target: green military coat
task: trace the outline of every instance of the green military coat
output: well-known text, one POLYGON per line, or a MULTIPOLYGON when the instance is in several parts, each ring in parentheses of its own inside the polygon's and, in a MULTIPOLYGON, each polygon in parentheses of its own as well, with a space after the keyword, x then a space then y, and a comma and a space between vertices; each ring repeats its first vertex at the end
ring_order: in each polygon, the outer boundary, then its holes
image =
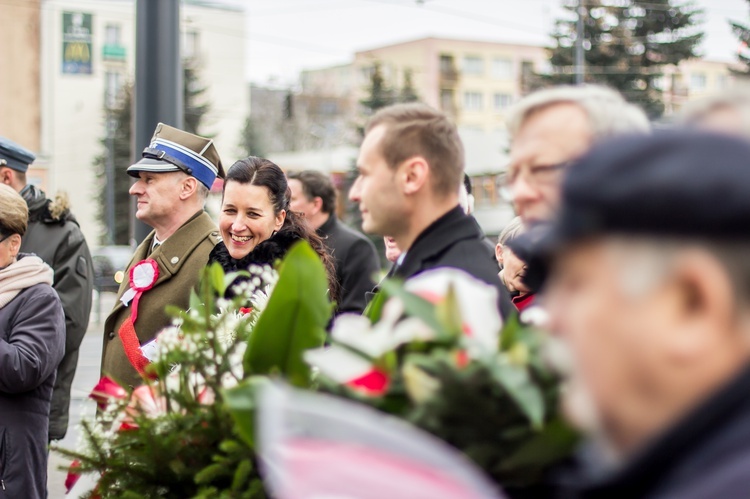
MULTIPOLYGON (((159 331, 171 323, 171 318, 165 313, 165 307, 170 304, 188 310, 191 291, 197 286, 201 271, 207 264, 210 252, 220 239, 216 226, 207 213, 201 211, 187 222, 149 255, 155 232, 151 233, 137 248, 127 270, 149 256, 158 263, 159 275, 154 287, 144 292, 140 300, 137 319, 134 327, 139 340, 142 345, 154 338, 159 331)), ((111 377, 124 385, 137 386, 141 384, 141 378, 135 369, 131 366, 118 333, 120 326, 131 313, 131 305, 125 307, 119 299, 129 287, 128 272, 118 292, 118 300, 105 322, 101 373, 111 377)))

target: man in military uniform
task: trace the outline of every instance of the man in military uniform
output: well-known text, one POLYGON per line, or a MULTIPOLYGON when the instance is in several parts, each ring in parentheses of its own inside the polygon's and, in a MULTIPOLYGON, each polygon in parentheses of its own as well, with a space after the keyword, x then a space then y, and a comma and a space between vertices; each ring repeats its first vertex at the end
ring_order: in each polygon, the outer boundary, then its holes
POLYGON ((29 166, 35 159, 35 155, 21 146, 8 139, 0 137, 0 182, 8 185, 20 193, 27 203, 29 210, 28 230, 24 236, 20 251, 24 253, 34 253, 45 261, 54 271, 53 286, 60 298, 64 309, 66 325, 66 337, 65 354, 58 368, 51 404, 49 434, 50 440, 62 439, 67 433, 71 387, 76 369, 80 346, 87 329, 92 302, 93 273, 92 260, 87 244, 76 219, 70 211, 67 195, 60 194, 53 200, 48 199, 44 192, 35 186, 27 184, 26 175, 29 166))
POLYGON ((216 177, 224 177, 221 161, 212 141, 160 123, 156 128, 151 144, 143 152, 141 160, 128 168, 127 173, 138 179, 130 189, 130 194, 136 197, 137 208, 136 217, 154 229, 137 248, 127 270, 147 259, 153 260, 158 268, 152 287, 143 293, 139 301, 137 319, 133 322, 131 316, 133 301, 128 301, 129 279, 124 280, 118 293, 118 301, 105 322, 101 372, 125 384, 136 386, 141 383, 143 370, 148 361, 141 347, 153 340, 160 330, 169 325, 171 320, 164 310, 167 305, 188 309, 190 292, 197 285, 201 271, 206 265, 209 254, 219 239, 216 226, 204 209, 205 200, 216 177))

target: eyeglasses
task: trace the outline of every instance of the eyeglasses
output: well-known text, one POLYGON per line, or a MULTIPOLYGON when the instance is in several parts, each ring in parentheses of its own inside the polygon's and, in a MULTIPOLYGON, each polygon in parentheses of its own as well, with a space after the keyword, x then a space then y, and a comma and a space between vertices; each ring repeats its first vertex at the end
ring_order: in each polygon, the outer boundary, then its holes
POLYGON ((6 235, 5 235, 0 238, 0 243, 4 242, 6 240, 14 234, 10 233, 6 235))
POLYGON ((540 165, 528 166, 519 168, 514 171, 507 173, 504 184, 500 188, 500 194, 503 199, 508 202, 513 202, 515 198, 515 187, 522 176, 528 185, 535 187, 546 186, 560 183, 563 171, 573 162, 569 160, 563 162, 547 165, 540 165))

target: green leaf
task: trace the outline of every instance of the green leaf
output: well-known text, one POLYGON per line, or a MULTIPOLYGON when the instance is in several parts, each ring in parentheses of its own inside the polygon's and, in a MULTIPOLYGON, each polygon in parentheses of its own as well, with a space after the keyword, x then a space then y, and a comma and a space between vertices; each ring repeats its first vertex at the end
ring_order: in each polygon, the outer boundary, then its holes
POLYGON ((210 483, 220 477, 226 475, 229 471, 223 463, 215 463, 217 464, 212 464, 204 468, 196 474, 194 480, 197 485, 206 484, 210 483))
POLYGON ((301 241, 292 247, 280 266, 278 282, 249 339, 244 359, 245 374, 266 375, 278 371, 293 385, 305 387, 310 384, 310 369, 302 356, 305 350, 322 346, 325 340, 325 331, 333 308, 328 298, 328 278, 324 267, 319 257, 306 241, 301 241))
POLYGON ((389 297, 393 297, 401 299, 404 305, 404 309, 407 316, 419 318, 439 335, 446 334, 447 332, 438 319, 434 305, 428 301, 416 295, 405 290, 402 282, 396 280, 388 279, 381 282, 381 289, 386 292, 389 297))
POLYGON ((240 437, 252 448, 254 448, 254 428, 256 401, 256 396, 258 391, 264 384, 268 382, 267 378, 256 376, 241 381, 238 385, 230 389, 222 391, 224 402, 228 409, 235 423, 235 428, 240 437))
POLYGON ((206 273, 214 292, 219 296, 224 296, 226 287, 224 284, 224 273, 222 268, 218 262, 214 262, 207 268, 206 273))
POLYGON ((525 368, 511 365, 505 362, 501 363, 494 362, 490 364, 490 369, 493 377, 505 390, 509 395, 518 405, 520 409, 530 421, 534 428, 541 428, 543 423, 545 408, 544 398, 540 389, 533 381, 525 368))
POLYGON ((463 322, 461 312, 456 293, 455 287, 451 284, 448 289, 445 299, 435 307, 436 315, 450 337, 453 338, 461 337, 463 333, 463 322))
POLYGON ((511 470, 516 468, 533 467, 541 468, 545 463, 552 463, 570 454, 578 442, 579 434, 565 422, 559 418, 548 423, 543 429, 528 440, 510 456, 503 461, 501 468, 505 470, 511 470))
POLYGON ((378 291, 367 306, 363 314, 366 317, 370 320, 371 324, 375 324, 380 320, 382 313, 383 307, 387 300, 387 296, 385 292, 381 291, 378 291))

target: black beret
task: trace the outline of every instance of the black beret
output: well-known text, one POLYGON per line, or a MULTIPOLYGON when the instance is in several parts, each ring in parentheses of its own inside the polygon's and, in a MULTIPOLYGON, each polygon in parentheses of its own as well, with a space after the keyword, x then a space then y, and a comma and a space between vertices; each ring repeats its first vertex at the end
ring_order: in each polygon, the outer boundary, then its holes
POLYGON ((29 166, 36 158, 33 153, 11 140, 4 137, 0 137, 0 166, 6 166, 20 172, 26 172, 29 166))
MULTIPOLYGON (((591 236, 620 234, 710 240, 750 240, 750 142, 741 138, 705 132, 682 130, 635 136, 621 137, 600 143, 570 167, 563 183, 559 217, 545 229, 542 237, 538 230, 529 244, 533 245, 528 264, 532 267, 549 258, 562 246, 591 236)), ((538 276, 544 274, 537 268, 530 273, 538 276)))
POLYGON ((612 233, 617 232, 671 236, 730 239, 743 238, 750 240, 750 142, 726 135, 691 131, 670 131, 648 136, 624 137, 597 145, 570 168, 563 184, 560 218, 555 225, 567 238, 601 232, 612 233))

